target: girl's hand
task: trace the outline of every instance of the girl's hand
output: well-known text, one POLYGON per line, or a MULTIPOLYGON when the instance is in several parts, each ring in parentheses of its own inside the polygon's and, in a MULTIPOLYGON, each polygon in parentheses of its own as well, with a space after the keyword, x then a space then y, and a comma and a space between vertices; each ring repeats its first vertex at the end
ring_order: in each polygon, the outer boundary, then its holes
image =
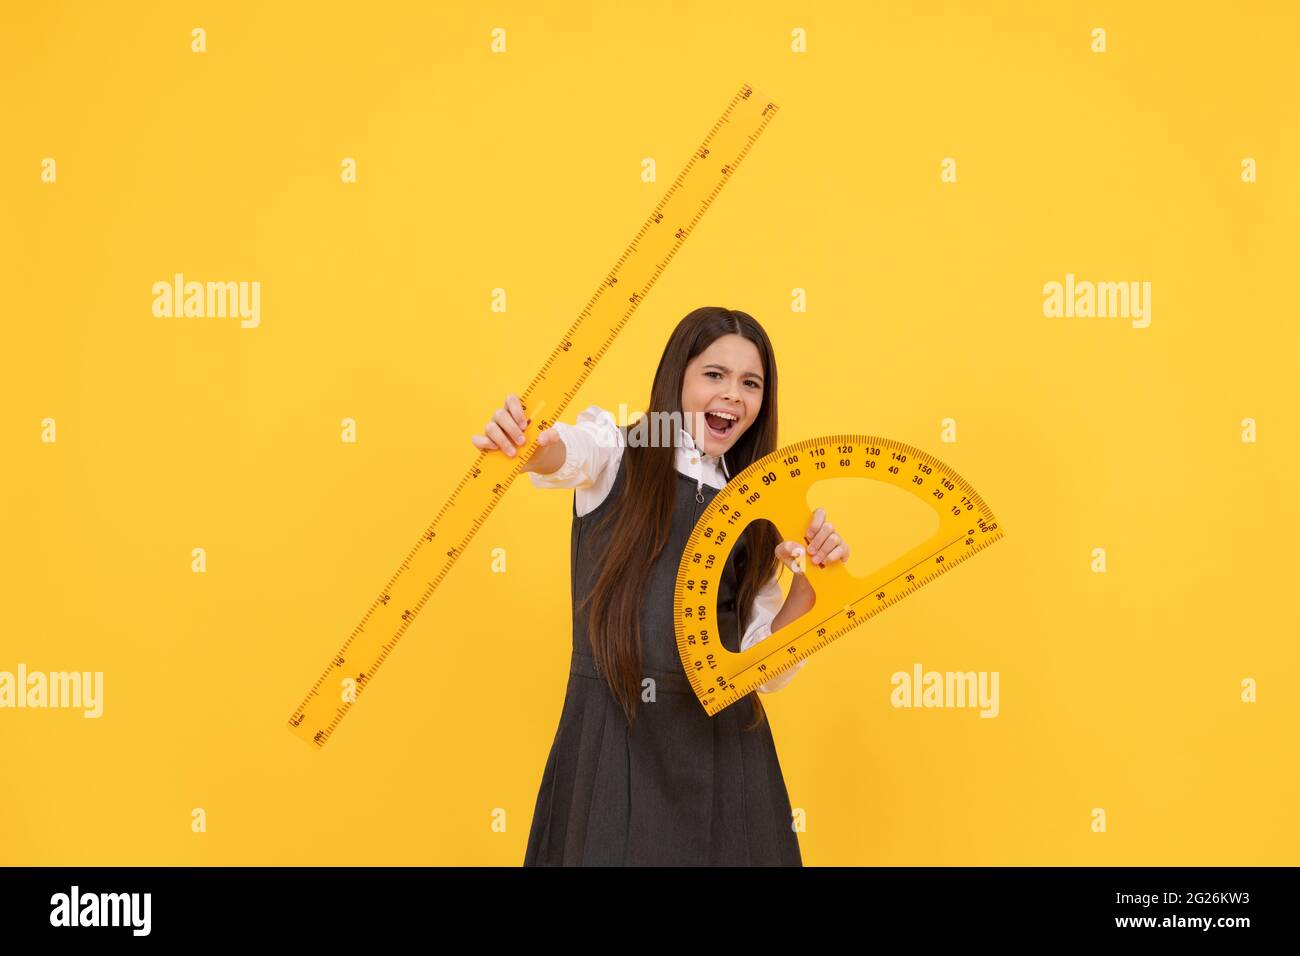
MULTIPOLYGON (((472 443, 481 450, 488 451, 501 450, 514 457, 516 448, 526 443, 525 429, 532 420, 525 416, 523 407, 516 395, 512 393, 507 395, 502 407, 494 411, 484 430, 484 434, 471 436, 472 443)), ((545 447, 560 439, 558 433, 552 428, 541 433, 537 441, 538 447, 545 447)))
POLYGON ((794 541, 785 541, 776 547, 776 557, 795 574, 805 574, 805 558, 823 568, 836 561, 846 562, 850 553, 850 547, 833 529, 833 525, 825 520, 825 510, 820 508, 815 511, 805 535, 806 547, 794 541))

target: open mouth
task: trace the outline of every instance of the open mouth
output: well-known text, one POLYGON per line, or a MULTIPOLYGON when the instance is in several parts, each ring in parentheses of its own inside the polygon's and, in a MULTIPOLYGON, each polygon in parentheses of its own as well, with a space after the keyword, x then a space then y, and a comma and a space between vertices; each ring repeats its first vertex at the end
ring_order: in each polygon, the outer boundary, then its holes
POLYGON ((712 436, 718 439, 725 439, 736 424, 736 421, 723 415, 712 412, 706 412, 705 417, 706 426, 712 436))

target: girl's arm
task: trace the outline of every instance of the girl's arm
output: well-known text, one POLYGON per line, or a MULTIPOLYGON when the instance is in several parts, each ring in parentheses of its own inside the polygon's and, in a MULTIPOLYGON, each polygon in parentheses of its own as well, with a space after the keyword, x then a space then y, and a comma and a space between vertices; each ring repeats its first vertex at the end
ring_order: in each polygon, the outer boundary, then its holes
MULTIPOLYGON (((567 450, 563 440, 551 440, 550 444, 540 445, 521 470, 542 475, 549 475, 555 472, 565 464, 567 456, 567 450)), ((555 427, 548 431, 557 431, 555 427)))
POLYGON ((579 414, 573 425, 557 421, 544 435, 554 432, 557 437, 549 439, 550 444, 540 447, 524 466, 534 486, 544 488, 575 488, 575 512, 580 516, 590 513, 603 501, 612 487, 624 449, 625 438, 610 412, 593 404, 579 414))
MULTIPOLYGON (((803 574, 795 574, 790 594, 787 598, 781 592, 778 576, 774 576, 756 597, 753 616, 740 645, 742 651, 765 639, 789 622, 803 615, 813 604, 812 590, 803 574)), ((758 686, 758 692, 771 693, 786 687, 807 662, 806 658, 786 672, 758 686)))
MULTIPOLYGON (((783 541, 776 549, 778 560, 792 570, 794 576, 789 595, 773 615, 765 637, 781 629, 809 612, 815 605, 815 593, 804 573, 803 561, 815 557, 824 567, 827 560, 846 561, 850 553, 848 544, 837 534, 832 534, 833 526, 824 520, 826 511, 819 508, 814 512, 812 522, 805 536, 806 546, 793 541, 783 541)), ((771 687, 776 690, 783 686, 808 662, 805 658, 788 671, 759 688, 771 687)), ((764 639, 760 635, 756 640, 764 639)))
POLYGON ((786 599, 780 611, 775 617, 772 624, 772 631, 778 630, 783 626, 807 613, 815 605, 815 595, 804 574, 795 574, 789 595, 786 599))
MULTIPOLYGON (((519 470, 528 473, 536 487, 575 488, 575 508, 579 515, 589 512, 601 502, 612 485, 624 448, 625 436, 609 412, 594 404, 581 412, 573 425, 557 422, 538 436, 532 454, 519 470)), ((514 393, 507 395, 503 406, 494 411, 482 434, 470 436, 474 446, 485 452, 498 451, 513 457, 526 443, 525 428, 530 423, 520 399, 514 393)))

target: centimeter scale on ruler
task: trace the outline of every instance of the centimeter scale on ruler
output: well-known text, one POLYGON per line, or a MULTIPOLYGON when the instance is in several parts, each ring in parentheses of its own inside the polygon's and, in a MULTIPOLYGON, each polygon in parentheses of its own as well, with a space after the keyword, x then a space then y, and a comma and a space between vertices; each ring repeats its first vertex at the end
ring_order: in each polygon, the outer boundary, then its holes
POLYGON ((776 104, 746 83, 735 95, 668 190, 520 398, 534 422, 525 432, 528 440, 514 458, 482 452, 459 483, 289 719, 288 726, 295 735, 318 748, 323 747, 443 579, 449 573, 529 459, 538 433, 556 422, 598 362, 603 357, 778 110, 776 104))
POLYGON ((679 565, 674 595, 674 621, 678 651, 691 686, 710 717, 973 555, 1000 539, 1004 532, 978 492, 949 466, 915 447, 893 440, 857 434, 814 438, 780 448, 744 469, 716 494, 694 527, 679 565), (815 594, 814 608, 743 652, 733 653, 723 646, 710 623, 717 620, 717 601, 723 568, 742 533, 753 522, 764 518, 774 524, 784 540, 801 540, 809 523, 808 490, 814 483, 835 477, 881 481, 910 493, 935 510, 940 521, 930 538, 864 577, 855 577, 839 562, 820 568, 805 561, 801 565, 815 594))

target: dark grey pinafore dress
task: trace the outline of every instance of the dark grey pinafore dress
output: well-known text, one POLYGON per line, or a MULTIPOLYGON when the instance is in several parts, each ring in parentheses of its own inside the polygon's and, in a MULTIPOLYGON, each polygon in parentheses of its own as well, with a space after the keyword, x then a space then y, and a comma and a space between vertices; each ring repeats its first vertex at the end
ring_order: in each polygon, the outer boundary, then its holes
MULTIPOLYGON (((692 528, 718 490, 704 484, 700 503, 695 479, 680 473, 670 539, 653 568, 641 618, 643 674, 655 679, 656 701, 639 700, 636 721, 631 726, 594 665, 581 600, 595 583, 599 558, 614 520, 595 528, 608 509, 619 506, 624 470, 620 466, 610 493, 592 513, 578 517, 575 498, 571 535, 572 647, 570 672, 559 724, 542 776, 523 865, 803 866, 797 836, 791 826, 791 807, 768 721, 749 732, 743 728, 754 720, 748 696, 710 718, 696 698, 685 676, 675 642, 673 603, 677 569, 692 528)), ((738 585, 735 563, 744 559, 744 536, 725 565, 718 596, 718 631, 725 647, 738 652, 740 639, 735 602, 738 585)))

